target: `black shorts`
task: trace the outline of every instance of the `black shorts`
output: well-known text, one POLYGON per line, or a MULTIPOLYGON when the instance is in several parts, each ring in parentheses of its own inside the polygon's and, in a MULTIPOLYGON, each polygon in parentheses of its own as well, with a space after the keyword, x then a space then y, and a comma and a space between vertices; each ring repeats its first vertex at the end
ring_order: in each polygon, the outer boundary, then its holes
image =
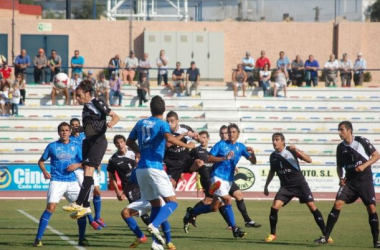
POLYGON ((140 199, 141 198, 140 189, 138 185, 133 183, 127 183, 127 184, 123 189, 123 191, 127 198, 130 204, 131 203, 135 201, 140 199))
POLYGON ((340 187, 336 197, 336 200, 341 200, 348 204, 355 202, 358 198, 361 198, 362 202, 367 206, 372 204, 376 204, 375 192, 374 187, 372 180, 370 180, 366 182, 362 182, 359 184, 354 184, 350 182, 346 182, 345 186, 340 187))
POLYGON ((232 197, 233 197, 233 193, 236 191, 240 190, 240 189, 235 182, 236 181, 233 181, 231 187, 229 191, 229 195, 232 197))
POLYGON ((167 159, 164 161, 166 165, 166 171, 169 177, 176 181, 177 183, 180 178, 182 173, 190 173, 190 169, 194 161, 190 156, 191 155, 186 155, 186 156, 179 160, 171 160, 167 159))
POLYGON ((104 134, 99 136, 93 136, 86 138, 83 140, 82 153, 82 160, 83 158, 82 165, 84 166, 88 166, 92 167, 97 168, 99 167, 101 163, 105 153, 107 149, 108 143, 106 138, 104 134))
POLYGON ((295 197, 299 198, 299 203, 304 203, 313 202, 314 200, 312 193, 307 183, 305 182, 299 186, 293 187, 281 187, 279 191, 277 193, 274 199, 275 200, 280 200, 284 202, 284 206, 295 197))
POLYGON ((201 175, 200 178, 200 182, 204 191, 206 197, 211 198, 214 196, 209 193, 209 190, 212 183, 211 178, 211 172, 212 168, 210 167, 206 167, 207 171, 204 172, 203 173, 207 172, 206 173, 206 175, 201 175))

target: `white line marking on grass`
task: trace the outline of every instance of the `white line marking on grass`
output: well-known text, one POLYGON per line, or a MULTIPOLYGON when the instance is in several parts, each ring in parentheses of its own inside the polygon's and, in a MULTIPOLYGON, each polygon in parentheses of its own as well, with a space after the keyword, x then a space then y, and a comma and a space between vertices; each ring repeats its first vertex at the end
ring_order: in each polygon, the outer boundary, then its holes
MULTIPOLYGON (((47 230, 48 229, 55 234, 59 236, 62 240, 66 241, 70 244, 74 246, 76 249, 81 250, 87 250, 83 247, 79 246, 77 246, 78 243, 74 241, 71 240, 61 232, 57 230, 50 226, 47 226, 47 230)), ((18 210, 19 212, 30 219, 38 224, 39 224, 39 220, 23 210, 18 210)))

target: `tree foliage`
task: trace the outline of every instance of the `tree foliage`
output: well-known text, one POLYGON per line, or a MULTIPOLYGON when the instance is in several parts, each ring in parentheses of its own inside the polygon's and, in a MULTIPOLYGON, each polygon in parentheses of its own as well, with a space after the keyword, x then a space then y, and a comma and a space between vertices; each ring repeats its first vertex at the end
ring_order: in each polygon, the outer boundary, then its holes
POLYGON ((94 1, 96 1, 96 19, 100 19, 100 17, 103 13, 105 10, 105 5, 99 4, 98 2, 99 0, 84 0, 81 7, 74 7, 72 10, 72 14, 74 17, 74 19, 93 19, 93 7, 94 1))
POLYGON ((374 22, 380 22, 380 0, 377 0, 371 7, 371 21, 374 22))

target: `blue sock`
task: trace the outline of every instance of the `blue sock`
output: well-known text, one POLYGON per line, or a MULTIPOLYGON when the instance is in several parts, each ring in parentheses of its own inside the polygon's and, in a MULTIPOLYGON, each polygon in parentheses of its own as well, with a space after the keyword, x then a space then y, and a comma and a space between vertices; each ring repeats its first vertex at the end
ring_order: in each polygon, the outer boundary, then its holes
POLYGON ((136 221, 133 217, 129 217, 124 219, 128 226, 134 233, 138 238, 140 238, 144 236, 144 235, 138 226, 136 221))
POLYGON ((202 214, 209 213, 213 210, 211 210, 211 205, 200 205, 202 206, 195 207, 193 210, 194 215, 198 215, 202 214))
POLYGON ((152 207, 150 217, 150 222, 152 223, 155 218, 156 218, 158 214, 161 209, 161 207, 152 207))
POLYGON ((88 219, 90 226, 91 224, 94 220, 94 217, 93 219, 92 214, 90 214, 88 215, 87 216, 88 219))
POLYGON ((48 226, 49 221, 52 214, 46 210, 45 210, 41 216, 40 219, 38 230, 36 238, 37 239, 41 240, 43 235, 45 231, 47 226, 48 226))
MULTIPOLYGON (((176 202, 170 201, 164 205, 159 211, 159 212, 156 217, 157 218, 151 219, 153 224, 157 229, 163 221, 167 220, 168 217, 175 211, 178 206, 178 203, 176 202)), ((152 210, 153 212, 153 209, 152 210)))
POLYGON ((102 196, 96 195, 93 197, 93 201, 95 213, 95 220, 96 220, 102 217, 100 216, 101 210, 101 197, 102 196))
POLYGON ((77 218, 77 222, 79 231, 79 240, 81 240, 85 238, 86 225, 87 225, 86 217, 82 217, 78 219, 77 218))
POLYGON ((167 243, 171 242, 171 230, 169 222, 166 219, 161 225, 162 230, 164 234, 166 240, 166 244, 169 244, 167 243))
POLYGON ((225 210, 229 223, 229 224, 231 227, 235 227, 236 225, 236 224, 233 211, 231 203, 230 205, 225 205, 225 210))

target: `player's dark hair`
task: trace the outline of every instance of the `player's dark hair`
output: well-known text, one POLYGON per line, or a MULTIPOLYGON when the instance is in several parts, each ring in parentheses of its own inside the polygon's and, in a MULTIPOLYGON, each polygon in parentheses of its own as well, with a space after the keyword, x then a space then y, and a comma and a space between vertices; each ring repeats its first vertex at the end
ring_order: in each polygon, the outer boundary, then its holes
POLYGON ((80 124, 80 120, 77 118, 72 118, 70 121, 70 125, 72 125, 72 123, 76 121, 77 122, 80 124))
POLYGON ((165 112, 165 102, 160 96, 156 96, 151 99, 150 107, 152 115, 152 116, 156 116, 161 115, 165 112))
POLYGON ((83 79, 76 89, 80 89, 85 93, 89 92, 91 95, 93 91, 92 83, 91 80, 87 79, 84 80, 83 79))
POLYGON ((349 121, 343 121, 339 123, 338 128, 342 125, 344 125, 347 130, 351 130, 351 135, 353 132, 353 127, 351 122, 349 121))
POLYGON ((239 133, 240 133, 240 129, 239 129, 238 125, 237 125, 234 123, 230 123, 228 126, 228 130, 229 132, 231 128, 235 128, 238 132, 239 133))
POLYGON ((58 134, 63 126, 68 126, 71 131, 71 126, 66 122, 61 122, 58 126, 58 134))
POLYGON ((178 114, 174 111, 169 111, 167 114, 166 119, 173 117, 177 120, 179 119, 178 116, 178 114))
POLYGON ((285 138, 283 134, 281 133, 274 133, 272 136, 272 142, 276 137, 280 137, 282 141, 285 141, 285 138))
POLYGON ((208 137, 206 138, 211 138, 209 137, 209 133, 208 132, 203 130, 204 131, 199 132, 199 136, 203 135, 204 134, 208 137))
POLYGON ((119 135, 115 135, 113 141, 114 144, 116 144, 116 143, 119 139, 123 139, 124 142, 126 142, 126 138, 122 135, 118 134, 119 135))
POLYGON ((227 129, 229 128, 225 125, 222 125, 219 130, 219 134, 222 130, 227 129))

